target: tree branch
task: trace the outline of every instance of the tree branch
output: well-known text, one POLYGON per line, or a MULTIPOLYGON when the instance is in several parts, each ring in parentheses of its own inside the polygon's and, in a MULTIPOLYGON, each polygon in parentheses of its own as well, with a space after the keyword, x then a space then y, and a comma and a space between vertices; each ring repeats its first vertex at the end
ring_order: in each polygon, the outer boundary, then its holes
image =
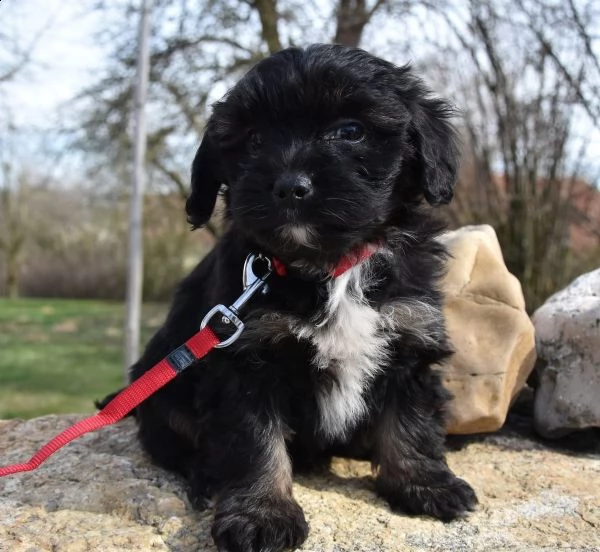
POLYGON ((161 158, 157 157, 151 160, 152 165, 154 166, 165 176, 174 184, 180 196, 185 200, 188 196, 190 191, 189 187, 187 183, 183 178, 180 173, 168 168, 160 159, 161 158))

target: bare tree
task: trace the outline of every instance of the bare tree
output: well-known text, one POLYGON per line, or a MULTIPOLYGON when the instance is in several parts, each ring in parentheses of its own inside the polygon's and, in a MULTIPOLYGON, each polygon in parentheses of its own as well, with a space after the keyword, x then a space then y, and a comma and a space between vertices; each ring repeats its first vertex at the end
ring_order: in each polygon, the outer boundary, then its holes
MULTIPOLYGON (((150 183, 156 189, 165 191, 174 190, 181 196, 182 203, 188 193, 188 173, 189 161, 201 137, 208 109, 209 96, 213 83, 230 83, 242 71, 269 53, 266 43, 254 30, 263 24, 265 37, 273 35, 277 28, 272 19, 275 3, 264 2, 259 5, 266 13, 260 13, 253 3, 236 0, 194 2, 187 0, 174 4, 165 0, 156 0, 154 9, 156 25, 150 40, 150 68, 148 102, 148 145, 146 155, 150 183), (248 36, 243 43, 239 36, 248 36), (175 24, 164 25, 167 20, 175 24)), ((79 95, 82 123, 75 132, 75 144, 94 154, 88 158, 96 161, 98 167, 105 166, 108 158, 112 167, 124 174, 131 157, 132 145, 129 125, 133 108, 133 76, 136 58, 135 38, 128 26, 105 31, 104 39, 111 44, 113 63, 110 71, 79 95)), ((219 232, 218 224, 211 223, 208 228, 214 235, 219 232)), ((106 9, 119 9, 110 4, 106 9)))
POLYGON ((0 201, 0 252, 2 256, 2 263, 4 270, 4 285, 6 295, 11 298, 18 298, 21 269, 24 258, 24 248, 28 234, 28 226, 27 207, 28 183, 25 174, 15 174, 14 168, 6 158, 1 164, 0 201))
MULTIPOLYGON (((586 143, 575 144, 573 126, 582 107, 591 117, 595 108, 593 99, 586 100, 581 92, 598 85, 600 74, 583 71, 583 64, 567 78, 557 61, 557 51, 564 52, 568 46, 551 42, 551 38, 564 43, 564 33, 539 37, 539 21, 556 19, 555 3, 531 2, 542 12, 534 14, 520 0, 516 2, 496 2, 470 1, 466 20, 453 13, 442 15, 454 33, 460 49, 452 54, 472 68, 466 79, 464 73, 457 84, 466 107, 463 121, 466 139, 467 164, 462 173, 462 189, 453 213, 458 223, 487 222, 495 225, 507 264, 523 285, 529 308, 533 309, 558 287, 566 283, 577 270, 570 237, 571 226, 585 215, 575 197, 586 185, 581 176, 586 154, 586 143)), ((570 35, 569 50, 581 53, 581 64, 588 48, 574 33, 570 35)))
POLYGON ((576 101, 587 113, 596 126, 600 126, 600 61, 598 47, 597 25, 600 15, 597 2, 590 0, 568 0, 560 3, 548 2, 548 0, 514 0, 518 9, 527 19, 529 27, 539 46, 551 60, 554 68, 571 91, 576 101))
POLYGON ((0 48, 4 50, 12 50, 14 54, 13 60, 0 64, 0 83, 7 82, 15 78, 19 72, 23 70, 26 65, 30 62, 32 47, 22 50, 16 45, 7 34, 0 29, 0 48))
POLYGON ((25 44, 22 37, 8 31, 8 27, 4 26, 0 28, 0 48, 6 55, 0 62, 0 84, 11 81, 31 63, 34 50, 47 28, 47 24, 45 27, 37 31, 33 37, 28 37, 25 44))
MULTIPOLYGON (((149 111, 155 113, 149 124, 147 162, 152 173, 151 180, 159 186, 176 190, 184 199, 188 192, 188 168, 191 150, 199 142, 211 101, 217 98, 210 93, 217 83, 222 93, 247 69, 268 54, 290 45, 292 29, 298 29, 297 34, 304 34, 313 21, 306 20, 300 12, 302 6, 290 0, 224 0, 219 2, 183 0, 175 4, 166 0, 157 0, 155 8, 157 24, 150 43, 150 66, 149 111), (173 23, 165 26, 159 23, 168 20, 173 23)), ((130 28, 124 27, 103 32, 103 37, 113 48, 113 62, 111 71, 81 93, 82 123, 78 130, 77 144, 89 151, 96 152, 103 165, 110 156, 112 166, 119 167, 127 164, 132 146, 127 126, 132 111, 133 77, 136 57, 135 38, 130 28)), ((336 32, 336 41, 350 45, 357 45, 365 27, 386 4, 385 0, 377 0, 371 4, 341 0, 332 4, 332 15, 336 32)), ((386 0, 388 4, 404 9, 417 1, 386 0)), ((328 42, 326 33, 312 39, 328 42)), ((109 4, 105 9, 118 9, 109 4)))
MULTIPOLYGON (((472 184, 468 193, 457 194, 456 222, 490 221, 497 228, 510 269, 523 281, 531 308, 575 269, 556 260, 570 254, 568 236, 573 220, 587 217, 566 198, 580 183, 586 161, 585 143, 578 143, 575 128, 582 117, 598 125, 600 80, 597 37, 600 14, 593 0, 567 0, 561 3, 548 0, 461 0, 452 3, 430 0, 332 0, 325 24, 317 27, 315 16, 301 0, 212 0, 172 2, 157 0, 157 20, 171 23, 158 28, 151 41, 150 110, 154 115, 150 123, 147 158, 152 182, 162 189, 176 189, 183 199, 188 193, 188 164, 201 135, 210 104, 254 63, 275 50, 304 40, 337 42, 354 46, 362 44, 374 28, 386 32, 399 48, 413 58, 441 93, 442 83, 462 108, 467 160, 462 186, 469 171, 472 184), (410 49, 414 39, 421 39, 418 48, 410 49)), ((127 128, 135 54, 133 38, 120 28, 109 36, 115 48, 114 69, 86 91, 85 98, 94 98, 84 124, 83 143, 104 155, 111 154, 115 168, 127 161, 131 148, 127 128)), ((217 235, 220 226, 213 223, 211 230, 217 235)))
POLYGON ((33 65, 33 54, 39 42, 51 25, 50 18, 31 35, 23 35, 20 25, 27 16, 24 8, 30 7, 22 3, 18 6, 2 13, 2 24, 0 28, 0 49, 3 54, 0 59, 0 251, 0 255, 4 272, 4 284, 8 297, 18 297, 21 271, 25 256, 25 248, 30 232, 30 222, 27 214, 30 196, 33 192, 30 182, 30 176, 20 164, 16 154, 16 144, 19 133, 9 106, 7 87, 27 69, 33 65))

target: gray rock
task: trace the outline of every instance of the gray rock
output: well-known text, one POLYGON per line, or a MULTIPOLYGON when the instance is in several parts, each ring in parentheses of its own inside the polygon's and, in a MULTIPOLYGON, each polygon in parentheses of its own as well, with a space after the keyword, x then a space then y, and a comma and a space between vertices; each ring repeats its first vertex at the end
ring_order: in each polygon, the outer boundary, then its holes
MULTIPOLYGON (((600 550, 600 511, 597 504, 600 485, 600 454, 573 456, 547 450, 538 443, 502 430, 447 454, 451 468, 474 486, 482 503, 476 512, 466 519, 448 523, 420 517, 396 515, 373 492, 370 464, 336 459, 329 475, 296 478, 294 494, 304 509, 312 530, 302 552, 366 552, 523 550, 532 551, 555 550, 585 551, 600 550)), ((0 551, 5 552, 40 552, 215 551, 210 535, 212 511, 198 512, 191 509, 182 480, 151 465, 136 443, 134 422, 128 420, 84 437, 60 451, 36 471, 0 479, 0 551)), ((78 418, 74 416, 52 416, 26 421, 0 421, 0 462, 4 464, 26 460, 41 444, 78 418)))
POLYGON ((560 437, 574 430, 590 427, 600 427, 600 269, 579 277, 567 287, 554 295, 534 313, 533 320, 536 331, 536 345, 540 361, 538 365, 540 384, 536 394, 534 416, 536 430, 543 436, 549 438, 560 437))

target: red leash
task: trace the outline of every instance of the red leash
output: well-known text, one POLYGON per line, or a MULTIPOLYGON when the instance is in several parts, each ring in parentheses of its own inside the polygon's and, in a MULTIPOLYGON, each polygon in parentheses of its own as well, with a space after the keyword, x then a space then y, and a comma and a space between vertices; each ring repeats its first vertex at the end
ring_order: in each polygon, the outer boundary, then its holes
POLYGON ((81 420, 68 428, 54 438, 35 453, 28 462, 0 467, 0 477, 36 469, 52 455, 71 441, 87 433, 108 425, 115 423, 125 417, 128 413, 194 362, 203 357, 220 342, 218 338, 209 327, 204 327, 185 343, 132 383, 115 397, 100 411, 94 415, 81 420))
MULTIPOLYGON (((267 279, 273 270, 282 277, 286 274, 285 266, 275 259, 271 260, 259 255, 249 255, 244 266, 243 279, 244 290, 241 296, 229 307, 218 305, 209 311, 202 321, 200 331, 113 398, 104 408, 94 415, 83 419, 66 429, 37 451, 28 462, 0 467, 0 477, 36 469, 52 455, 73 440, 87 433, 117 422, 184 370, 206 355, 214 348, 226 347, 235 341, 244 329, 244 324, 239 317, 239 312, 253 295, 265 285, 267 279), (221 341, 207 325, 216 314, 236 328, 235 332, 228 338, 221 341), (266 269, 261 277, 254 272, 254 263, 266 263, 266 269)), ((330 274, 333 278, 337 277, 369 257, 377 250, 378 246, 368 245, 347 255, 330 274)))

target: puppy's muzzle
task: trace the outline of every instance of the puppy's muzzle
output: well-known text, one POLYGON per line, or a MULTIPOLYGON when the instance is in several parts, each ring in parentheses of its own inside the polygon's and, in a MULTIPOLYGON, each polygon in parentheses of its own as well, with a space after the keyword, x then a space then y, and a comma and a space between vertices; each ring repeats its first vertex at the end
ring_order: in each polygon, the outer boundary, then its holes
POLYGON ((310 177, 304 173, 286 173, 279 177, 273 186, 273 193, 274 199, 277 205, 282 208, 298 208, 305 204, 313 195, 313 187, 310 177))

